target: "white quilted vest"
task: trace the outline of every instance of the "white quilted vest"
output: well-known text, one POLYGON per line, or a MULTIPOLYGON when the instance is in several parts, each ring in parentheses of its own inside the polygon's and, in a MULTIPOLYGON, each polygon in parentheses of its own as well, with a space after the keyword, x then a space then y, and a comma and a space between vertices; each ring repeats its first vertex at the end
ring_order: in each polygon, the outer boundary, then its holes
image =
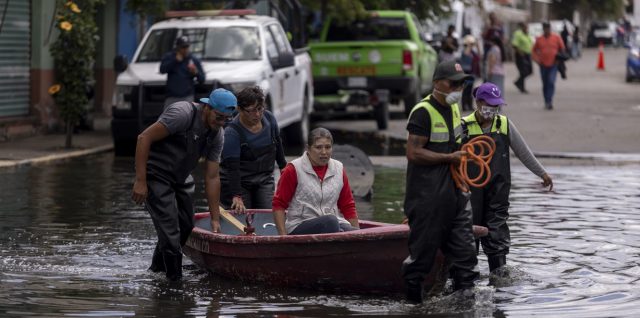
POLYGON ((286 223, 285 224, 287 233, 291 233, 301 222, 324 215, 336 215, 340 223, 349 224, 347 220, 343 218, 337 206, 337 202, 343 187, 343 167, 342 163, 334 159, 330 159, 325 177, 322 182, 313 169, 306 151, 301 157, 296 159, 291 162, 295 168, 297 177, 297 188, 287 211, 286 223))

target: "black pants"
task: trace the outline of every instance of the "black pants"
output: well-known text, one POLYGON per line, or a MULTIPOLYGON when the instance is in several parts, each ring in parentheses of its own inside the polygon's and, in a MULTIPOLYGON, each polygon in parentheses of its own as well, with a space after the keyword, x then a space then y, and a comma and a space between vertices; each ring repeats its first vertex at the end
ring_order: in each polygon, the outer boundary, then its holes
POLYGON ((179 279, 182 275, 182 251, 181 247, 185 244, 193 228, 194 224, 193 220, 194 210, 192 200, 184 185, 178 184, 173 184, 169 182, 158 178, 148 177, 147 183, 149 192, 146 202, 146 208, 150 214, 154 224, 158 238, 152 262, 151 269, 159 271, 166 271, 167 276, 171 279, 179 279))
POLYGON ((473 100, 472 94, 473 86, 475 81, 475 77, 466 81, 465 82, 462 94, 461 102, 462 104, 462 110, 473 110, 473 104, 472 100, 473 100))
MULTIPOLYGON (((271 209, 274 192, 274 179, 272 173, 266 173, 243 178, 241 182, 241 187, 243 202, 247 209, 271 209)), ((233 194, 228 191, 229 187, 222 186, 221 192, 222 204, 225 209, 230 209, 232 202, 233 194)))
POLYGON ((523 91, 525 90, 525 78, 532 74, 532 65, 531 56, 528 54, 515 54, 516 61, 516 65, 519 72, 519 77, 515 82, 516 86, 523 91))
POLYGON ((456 194, 460 196, 456 203, 455 210, 449 210, 456 215, 443 215, 444 210, 426 212, 426 208, 408 212, 410 230, 409 237, 409 244, 410 256, 402 263, 402 271, 404 279, 410 284, 421 284, 432 268, 438 249, 442 251, 452 263, 451 271, 454 282, 454 290, 472 287, 479 274, 474 269, 477 264, 477 258, 475 249, 473 245, 474 240, 473 235, 471 210, 465 208, 469 198, 468 194, 456 194))
POLYGON ((473 220, 475 225, 479 225, 487 227, 489 231, 488 235, 479 239, 484 252, 488 257, 499 256, 504 256, 509 253, 510 243, 510 231, 507 222, 509 215, 509 205, 510 183, 504 182, 495 182, 482 189, 473 189, 471 199, 473 211, 473 220))

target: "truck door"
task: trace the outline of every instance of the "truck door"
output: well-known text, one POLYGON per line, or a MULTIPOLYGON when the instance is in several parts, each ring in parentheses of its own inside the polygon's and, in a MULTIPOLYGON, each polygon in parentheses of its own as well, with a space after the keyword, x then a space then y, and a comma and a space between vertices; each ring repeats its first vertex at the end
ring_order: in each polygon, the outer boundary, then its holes
POLYGON ((278 50, 272 34, 268 28, 265 28, 264 32, 265 44, 267 56, 272 67, 272 71, 268 74, 269 90, 268 94, 270 98, 271 110, 277 118, 281 118, 282 111, 284 106, 283 101, 283 92, 281 82, 282 70, 278 70, 277 65, 279 58, 278 50))
MULTIPOLYGON (((298 98, 301 94, 302 82, 299 75, 300 71, 296 69, 296 64, 292 65, 279 65, 276 73, 277 73, 280 79, 280 87, 282 99, 282 108, 285 118, 293 118, 297 109, 299 109, 303 98, 298 98)), ((272 35, 278 50, 278 55, 291 55, 295 57, 294 53, 286 36, 282 28, 279 24, 270 24, 268 28, 272 35)))

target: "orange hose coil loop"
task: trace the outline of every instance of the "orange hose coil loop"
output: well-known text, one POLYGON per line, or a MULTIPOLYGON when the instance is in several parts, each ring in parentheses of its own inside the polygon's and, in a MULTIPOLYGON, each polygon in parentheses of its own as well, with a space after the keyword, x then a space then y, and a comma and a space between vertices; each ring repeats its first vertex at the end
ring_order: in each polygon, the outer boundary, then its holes
POLYGON ((490 163, 496 148, 495 141, 489 136, 482 135, 474 138, 470 141, 462 146, 461 150, 465 151, 467 154, 463 156, 458 167, 453 164, 450 165, 450 171, 457 188, 461 189, 464 192, 469 192, 468 186, 472 186, 478 188, 483 187, 488 184, 491 178, 490 163), (479 175, 473 179, 468 176, 468 162, 471 161, 479 167, 479 175))

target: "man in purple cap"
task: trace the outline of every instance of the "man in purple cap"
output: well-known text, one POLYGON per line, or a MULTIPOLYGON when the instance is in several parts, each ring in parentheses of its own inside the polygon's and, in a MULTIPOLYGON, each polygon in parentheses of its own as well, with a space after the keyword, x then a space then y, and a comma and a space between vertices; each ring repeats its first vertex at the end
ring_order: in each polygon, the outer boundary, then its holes
POLYGON ((409 257, 403 262, 402 273, 407 289, 407 301, 421 303, 424 278, 432 268, 437 250, 441 249, 453 263, 451 271, 455 290, 471 289, 479 274, 474 269, 477 263, 477 257, 474 245, 471 210, 465 209, 469 197, 457 189, 449 169, 450 164, 458 164, 465 152, 460 150, 462 131, 460 114, 457 102, 460 98, 464 82, 471 77, 463 72, 462 66, 454 61, 441 62, 436 68, 433 79, 434 87, 433 94, 429 95, 412 109, 407 123, 408 137, 406 154, 408 161, 404 210, 410 227, 409 242, 409 257))
MULTIPOLYGON (((474 224, 484 226, 489 229, 489 234, 480 239, 484 252, 487 256, 490 270, 493 274, 500 276, 508 274, 504 267, 510 244, 510 233, 507 225, 510 187, 511 183, 509 149, 510 148, 527 168, 542 179, 542 184, 551 191, 553 184, 551 178, 529 148, 511 120, 507 120, 506 116, 498 114, 501 106, 505 105, 499 88, 492 83, 485 83, 474 89, 473 94, 475 101, 475 111, 462 119, 462 125, 465 132, 464 143, 477 136, 486 135, 492 138, 496 144, 496 149, 490 164, 491 178, 488 184, 482 188, 471 188, 471 200, 474 224)), ((469 176, 477 176, 479 172, 477 165, 468 165, 469 176)))
POLYGON ((193 218, 194 210, 191 198, 185 187, 185 180, 195 168, 200 158, 206 156, 205 190, 211 216, 212 232, 220 231, 219 212, 220 182, 219 173, 219 163, 224 140, 224 131, 223 126, 231 117, 237 105, 236 97, 230 91, 223 89, 215 89, 208 98, 202 98, 199 103, 183 101, 174 103, 167 107, 156 122, 143 131, 138 137, 135 158, 136 177, 131 198, 138 204, 144 203, 153 221, 158 237, 150 269, 155 272, 166 272, 166 276, 171 280, 179 280, 182 275, 182 248, 193 228, 193 218))

